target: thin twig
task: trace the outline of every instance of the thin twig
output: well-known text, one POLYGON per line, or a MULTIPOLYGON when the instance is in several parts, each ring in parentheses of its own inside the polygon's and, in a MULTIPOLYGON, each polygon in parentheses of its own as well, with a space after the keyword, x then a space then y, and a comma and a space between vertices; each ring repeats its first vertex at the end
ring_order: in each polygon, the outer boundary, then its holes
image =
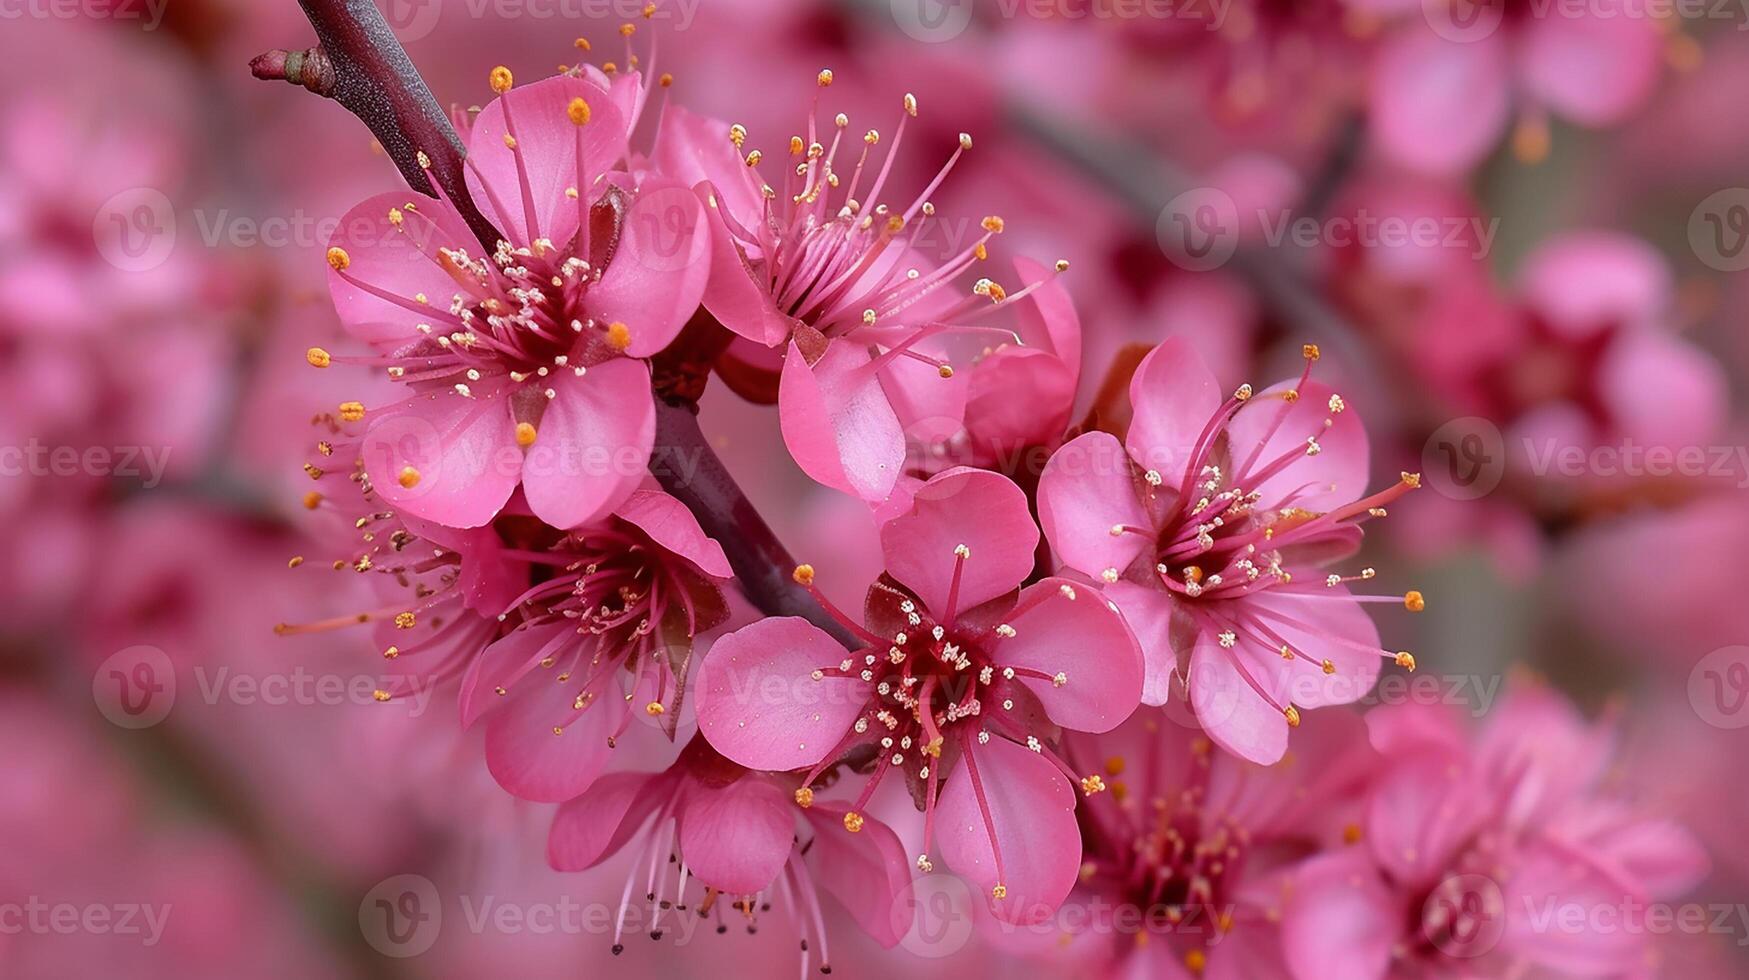
POLYGON ((304 52, 270 51, 251 62, 251 70, 258 78, 287 80, 340 103, 369 127, 412 189, 428 194, 435 193, 418 156, 424 152, 437 182, 456 205, 483 247, 490 251, 501 236, 474 204, 464 181, 464 148, 449 120, 372 0, 299 0, 320 44, 304 52))

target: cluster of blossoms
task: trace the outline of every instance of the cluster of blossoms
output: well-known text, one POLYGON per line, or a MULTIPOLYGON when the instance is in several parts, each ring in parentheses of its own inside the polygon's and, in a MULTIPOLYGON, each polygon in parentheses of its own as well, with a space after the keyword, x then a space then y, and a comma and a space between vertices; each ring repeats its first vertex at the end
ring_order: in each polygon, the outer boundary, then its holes
MULTIPOLYGON (((1167 917, 1161 942, 1108 951, 1161 963, 1157 971, 1369 975, 1466 969, 1446 940, 1475 931, 1434 900, 1456 875, 1499 875, 1509 897, 1566 887, 1660 893, 1692 877, 1685 838, 1596 800, 1597 740, 1543 698, 1523 709, 1549 736, 1525 738, 1504 720, 1476 742, 1446 722, 1405 712, 1350 713, 1389 664, 1413 672, 1415 657, 1383 646, 1366 604, 1425 608, 1419 591, 1364 595, 1374 569, 1336 570, 1361 545, 1362 525, 1420 484, 1412 472, 1369 494, 1368 439, 1355 407, 1312 373, 1321 352, 1307 344, 1298 377, 1224 391, 1188 344, 1169 341, 1113 375, 1128 408, 1072 422, 1082 328, 1051 266, 1019 259, 1015 288, 975 273, 1005 223, 990 215, 969 247, 941 257, 921 245, 936 193, 973 140, 963 134, 934 179, 888 203, 899 149, 919 105, 904 95, 891 138, 819 109, 833 74, 818 74, 816 105, 770 182, 747 129, 666 105, 668 84, 629 55, 623 67, 579 67, 525 86, 496 68, 490 105, 464 114, 466 191, 500 238, 482 245, 456 201, 404 191, 366 200, 327 249, 333 300, 359 351, 309 350, 311 365, 367 367, 380 387, 320 418, 309 506, 336 514, 355 534, 332 566, 371 575, 385 593, 381 607, 291 631, 366 623, 407 685, 453 680, 462 726, 482 725, 491 775, 517 798, 558 805, 547 854, 555 869, 582 870, 631 849, 616 944, 630 912, 659 939, 665 914, 755 918, 778 904, 794 913, 806 965, 830 966, 821 895, 829 894, 873 937, 892 946, 906 933, 906 893, 940 861, 974 888, 1002 928, 1033 928, 1094 893, 1167 917), (696 410, 696 395, 671 379, 713 374, 749 400, 775 403, 785 445, 802 472, 867 504, 884 562, 859 617, 833 606, 807 563, 777 569, 813 616, 779 615, 724 528, 653 455, 661 412, 696 410), (905 785, 922 816, 920 834, 902 834, 870 815, 889 776, 905 785), (615 763, 630 739, 667 752, 665 769, 615 763), (1212 910, 1216 939, 1189 944, 1169 925, 1212 910), (645 115, 660 116, 647 151, 635 139, 645 115)), ((1515 932, 1487 954, 1545 967, 1637 950, 1556 949, 1515 932)))

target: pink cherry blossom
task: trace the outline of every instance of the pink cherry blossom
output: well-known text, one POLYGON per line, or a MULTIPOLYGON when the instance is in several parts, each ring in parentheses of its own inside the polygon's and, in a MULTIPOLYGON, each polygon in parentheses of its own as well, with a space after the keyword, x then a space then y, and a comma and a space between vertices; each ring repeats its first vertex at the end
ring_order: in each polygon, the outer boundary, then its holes
MULTIPOLYGON (((1080 837, 1074 818, 1077 776, 1045 744, 1059 728, 1104 732, 1120 723, 1135 707, 1142 681, 1141 653, 1114 608, 1090 587, 1051 577, 1020 589, 1032 570, 1038 534, 1019 488, 998 474, 956 467, 932 478, 918 490, 908 511, 884 526, 881 537, 887 572, 868 592, 866 627, 836 613, 862 647, 849 653, 826 633, 798 618, 769 618, 721 638, 702 662, 697 698, 700 729, 718 751, 744 766, 779 771, 808 768, 796 800, 807 806, 816 777, 847 755, 872 754, 873 774, 845 819, 852 830, 877 786, 897 768, 926 816, 919 868, 929 870, 936 839, 949 865, 992 897, 996 915, 1013 922, 1034 921, 1049 914, 1073 885, 1080 863, 1080 837)), ((797 579, 811 585, 812 569, 803 565, 797 579)))
POLYGON ((1135 631, 1147 660, 1144 703, 1165 704, 1178 681, 1213 740, 1242 757, 1267 765, 1282 757, 1299 709, 1354 702, 1371 690, 1383 657, 1412 667, 1413 659, 1381 649, 1376 629, 1347 584, 1374 577, 1370 569, 1350 577, 1318 573, 1319 565, 1353 552, 1361 535, 1357 525, 1418 484, 1412 473, 1384 491, 1363 498, 1368 472, 1368 441, 1359 418, 1336 391, 1309 378, 1318 351, 1309 345, 1303 376, 1254 394, 1247 384, 1223 402, 1213 377, 1186 343, 1174 338, 1154 349, 1136 369, 1130 391, 1134 413, 1124 445, 1106 432, 1088 432, 1061 448, 1046 467, 1038 488, 1040 520, 1058 562, 1100 581, 1135 631))
POLYGON ((472 255, 473 237, 452 203, 403 192, 366 200, 344 218, 328 252, 331 293, 345 326, 375 353, 350 359, 312 351, 317 366, 337 360, 383 369, 409 392, 401 401, 379 407, 346 406, 342 414, 367 418, 365 437, 342 451, 362 456, 384 499, 419 517, 456 527, 477 527, 490 521, 520 485, 532 511, 554 527, 573 528, 605 516, 626 499, 643 478, 656 427, 646 358, 668 345, 696 308, 709 270, 707 237, 694 233, 704 209, 691 194, 650 175, 639 184, 610 169, 623 158, 640 103, 636 85, 616 84, 612 93, 592 75, 562 75, 513 90, 506 70, 493 81, 502 94, 473 120, 467 159, 469 186, 479 207, 505 237, 487 256, 472 255))
POLYGON ((611 750, 639 711, 648 715, 673 736, 684 699, 693 638, 720 624, 729 615, 718 583, 731 575, 726 558, 685 507, 657 490, 635 491, 612 518, 562 536, 537 556, 546 573, 504 606, 497 619, 517 619, 516 627, 472 658, 461 683, 460 704, 463 726, 484 720, 487 764, 500 784, 519 797, 560 803, 586 791, 607 763, 611 750))
POLYGON ((790 800, 800 784, 795 776, 751 771, 723 757, 702 738, 693 738, 674 765, 659 773, 618 772, 603 777, 594 791, 559 808, 548 841, 548 860, 558 871, 585 871, 633 844, 636 853, 620 899, 613 951, 621 952, 627 913, 635 901, 649 902, 650 936, 661 939, 664 913, 672 904, 674 915, 713 916, 720 934, 737 918, 753 930, 762 913, 781 901, 801 934, 801 964, 805 974, 816 949, 822 972, 831 973, 831 954, 821 908, 821 894, 832 895, 875 940, 888 947, 898 944, 904 925, 893 913, 911 876, 905 851, 896 834, 879 821, 858 815, 854 821, 843 803, 822 801, 798 810, 790 800))
MULTIPOLYGON (((803 136, 793 136, 782 159, 786 174, 775 187, 760 178, 761 151, 747 149, 747 129, 669 108, 655 159, 660 171, 698 187, 711 205, 712 270, 703 306, 740 339, 725 356, 724 377, 744 392, 767 390, 774 371, 783 435, 796 462, 816 481, 875 503, 886 502, 904 466, 906 447, 896 387, 916 382, 900 372, 921 366, 926 375, 951 379, 954 367, 926 342, 953 334, 998 332, 980 321, 1049 280, 1044 276, 1011 294, 990 278, 980 278, 966 297, 951 297, 953 284, 988 254, 988 242, 1005 227, 1001 217, 984 217, 981 234, 953 256, 931 256, 922 245, 942 218, 929 200, 973 142, 964 132, 941 171, 901 209, 881 199, 919 104, 907 93, 890 138, 873 129, 854 134, 844 113, 822 124, 817 103, 803 136)), ((819 74, 821 92, 833 81, 830 70, 819 74)))
POLYGON ((1288 973, 1277 927, 1290 875, 1299 862, 1340 841, 1354 824, 1376 759, 1359 716, 1345 711, 1323 712, 1308 721, 1288 763, 1266 767, 1224 753, 1199 731, 1174 720, 1166 709, 1142 708, 1117 729, 1102 735, 1069 734, 1064 740, 1064 757, 1098 779, 1081 815, 1086 850, 1081 878, 1067 903, 1085 908, 1069 941, 1038 952, 1048 958, 1065 957, 1084 971, 1110 976, 1221 977, 1279 976, 1288 973))
POLYGON ((1632 908, 1685 891, 1705 873, 1706 859, 1683 828, 1649 815, 1599 789, 1614 752, 1611 729, 1587 724, 1565 700, 1542 688, 1514 691, 1477 734, 1467 732, 1453 707, 1406 704, 1377 709, 1367 717, 1371 741, 1386 761, 1369 796, 1360 843, 1310 861, 1296 876, 1282 919, 1287 959, 1297 977, 1325 976, 1333 969, 1351 977, 1501 975, 1528 970, 1560 975, 1613 975, 1636 968, 1646 951, 1647 931, 1623 917, 1600 929, 1596 915, 1633 915, 1632 908), (1580 912, 1583 928, 1563 924, 1580 912))

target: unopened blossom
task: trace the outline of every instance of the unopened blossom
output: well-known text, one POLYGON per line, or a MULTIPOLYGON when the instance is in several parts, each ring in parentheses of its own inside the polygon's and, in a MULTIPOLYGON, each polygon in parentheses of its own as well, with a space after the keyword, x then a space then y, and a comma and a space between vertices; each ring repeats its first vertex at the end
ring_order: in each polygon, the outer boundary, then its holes
POLYGON ((1367 718, 1372 744, 1386 759, 1369 796, 1359 842, 1310 862, 1296 874, 1281 923, 1288 962, 1297 978, 1344 977, 1594 976, 1630 975, 1645 965, 1650 937, 1644 913, 1649 904, 1687 891, 1706 871, 1707 859, 1684 828, 1649 815, 1601 788, 1614 751, 1612 727, 1588 724, 1560 695, 1534 686, 1505 699, 1478 733, 1469 733, 1454 705, 1403 704, 1376 709, 1367 718))
MULTIPOLYGON (((695 185, 709 202, 712 272, 702 300, 706 309, 742 339, 725 357, 720 373, 740 391, 769 390, 769 375, 782 371, 775 391, 785 441, 801 469, 820 482, 876 503, 886 502, 905 463, 905 434, 896 407, 904 368, 927 379, 952 378, 955 366, 926 343, 953 333, 978 333, 1011 339, 1013 335, 981 323, 990 313, 1040 284, 1009 291, 990 277, 978 278, 968 294, 955 285, 988 254, 989 241, 1005 227, 998 215, 981 219, 981 233, 951 257, 933 256, 921 243, 945 224, 930 199, 973 141, 963 132, 944 167, 921 191, 887 202, 890 174, 919 103, 907 93, 890 136, 872 128, 857 133, 844 113, 823 121, 816 110, 772 162, 783 169, 774 176, 745 128, 669 108, 655 159, 661 172, 695 185)), ((832 83, 831 70, 817 75, 821 92, 832 83)))
POLYGON ((1089 794, 1080 811, 1085 853, 1079 882, 1066 904, 1084 909, 1063 941, 1040 953, 1073 961, 1081 972, 1118 977, 1233 978, 1286 975, 1278 925, 1292 871, 1301 861, 1353 834, 1364 792, 1377 761, 1359 716, 1345 711, 1324 712, 1309 721, 1288 758, 1278 765, 1263 767, 1220 750, 1201 732, 1173 719, 1165 709, 1142 708, 1116 730, 1098 735, 1071 733, 1064 738, 1063 757, 1089 775, 1082 786, 1089 794))
POLYGON ((460 701, 463 725, 484 719, 487 765, 500 784, 520 798, 560 803, 586 791, 604 768, 617 741, 639 714, 649 716, 672 736, 685 694, 694 637, 720 624, 728 614, 719 584, 732 575, 725 555, 682 504, 660 491, 639 489, 611 517, 562 535, 540 555, 546 574, 506 605, 499 618, 517 623, 515 629, 480 653, 461 682, 460 701))
POLYGON ((610 513, 640 484, 653 442, 655 423, 647 359, 670 343, 697 307, 709 269, 707 236, 693 234, 703 210, 691 193, 647 174, 640 183, 613 169, 625 155, 637 93, 603 88, 594 75, 562 75, 514 89, 508 69, 491 74, 498 97, 475 117, 468 140, 467 177, 472 199, 504 238, 484 252, 451 202, 402 191, 372 198, 345 215, 327 253, 333 301, 351 335, 373 348, 369 356, 343 357, 313 348, 309 360, 319 368, 337 360, 379 368, 402 387, 402 399, 384 404, 346 403, 340 412, 368 424, 358 450, 383 497, 414 515, 459 528, 489 523, 519 486, 536 516, 559 529, 580 526, 610 513), (638 220, 640 203, 658 194, 662 221, 638 220))
POLYGON ((622 952, 628 915, 639 903, 649 906, 635 921, 647 923, 650 937, 661 940, 665 924, 685 915, 713 918, 719 935, 738 920, 751 932, 773 906, 785 908, 799 932, 803 975, 817 954, 821 973, 832 973, 830 947, 822 913, 822 894, 831 895, 870 936, 889 948, 899 943, 906 923, 895 914, 912 874, 898 835, 876 819, 858 815, 856 836, 846 830, 847 805, 823 800, 798 812, 791 800, 800 783, 795 776, 752 771, 723 757, 702 738, 694 737, 671 767, 659 773, 619 772, 604 776, 590 793, 564 805, 555 816, 548 842, 548 860, 557 871, 585 871, 630 846, 636 855, 625 880, 613 936, 615 954, 622 952))
MULTIPOLYGON (((1382 650, 1376 628, 1348 584, 1375 578, 1371 568, 1346 576, 1321 570, 1325 562, 1353 552, 1360 538, 1359 521, 1384 514, 1386 505, 1419 484, 1413 473, 1379 493, 1363 497, 1368 474, 1368 445, 1361 422, 1339 393, 1309 376, 1319 351, 1308 344, 1303 375, 1256 393, 1245 384, 1223 401, 1213 377, 1186 342, 1173 338, 1152 351, 1137 368, 1129 392, 1135 413, 1123 445, 1107 432, 1090 432, 1066 444, 1047 464, 1038 489, 1040 520, 1058 562, 1100 581, 1136 633, 1148 662, 1144 703, 1164 704, 1178 678, 1211 739, 1243 758, 1268 765, 1282 757, 1300 709, 1353 702, 1368 693, 1387 659, 1413 670, 1413 656, 1382 650)), ((1376 599, 1422 609, 1420 592, 1376 599)))
MULTIPOLYGON (((1073 884, 1080 866, 1080 835, 1075 823, 1078 775, 1049 748, 1059 728, 1103 732, 1122 722, 1137 704, 1142 678, 1141 654, 1116 610, 1092 587, 1051 577, 1020 589, 1032 569, 1038 534, 1021 491, 1005 477, 960 467, 934 476, 917 491, 907 512, 884 525, 881 537, 887 572, 868 592, 865 626, 833 611, 860 644, 849 652, 825 632, 799 618, 769 618, 719 639, 702 663, 696 698, 700 730, 716 749, 743 766, 773 771, 807 770, 795 800, 810 806, 816 777, 850 753, 873 753, 873 772, 843 823, 856 833, 871 795, 889 774, 905 780, 926 819, 918 868, 929 871, 936 842, 951 867, 989 896, 999 918, 1032 922, 1049 915, 1073 884)), ((804 564, 795 578, 811 588, 814 571, 804 564)))

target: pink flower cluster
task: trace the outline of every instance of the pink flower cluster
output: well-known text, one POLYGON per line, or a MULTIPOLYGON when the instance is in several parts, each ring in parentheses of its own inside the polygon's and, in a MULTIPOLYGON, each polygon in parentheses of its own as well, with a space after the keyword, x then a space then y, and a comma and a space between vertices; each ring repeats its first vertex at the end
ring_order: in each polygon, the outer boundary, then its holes
POLYGON ((820 903, 829 894, 877 941, 894 946, 906 933, 915 878, 951 871, 972 886, 995 929, 1027 930, 1094 894, 1141 909, 1160 929, 1100 953, 1114 968, 1158 975, 1461 975, 1473 954, 1523 969, 1628 970, 1642 951, 1613 937, 1546 935, 1521 916, 1541 896, 1557 902, 1664 895, 1687 886, 1702 863, 1683 834, 1600 794, 1607 744, 1549 694, 1527 694, 1477 738, 1438 713, 1391 707, 1356 716, 1384 670, 1416 671, 1416 657, 1384 644, 1367 606, 1424 609, 1420 591, 1370 592, 1380 573, 1353 563, 1367 520, 1384 517, 1421 479, 1407 471, 1376 488, 1360 409, 1314 372, 1322 352, 1308 343, 1299 372, 1264 387, 1220 381, 1182 338, 1110 367, 1099 409, 1077 418, 1082 325, 1052 265, 1019 258, 1011 287, 981 271, 1006 222, 984 215, 971 242, 943 256, 929 248, 936 196, 974 144, 964 133, 922 186, 899 188, 919 103, 903 95, 889 134, 824 109, 834 76, 822 70, 803 130, 765 154, 745 127, 668 105, 665 75, 582 66, 526 86, 494 69, 492 103, 456 118, 465 130, 467 202, 403 191, 370 198, 346 217, 326 253, 333 302, 352 338, 346 351, 308 350, 314 368, 357 367, 361 396, 320 417, 307 503, 348 528, 332 565, 371 575, 382 596, 376 607, 288 632, 367 623, 396 675, 381 702, 435 680, 453 681, 462 727, 482 726, 489 773, 516 798, 557 805, 547 852, 553 868, 579 871, 630 851, 615 949, 630 913, 658 939, 666 915, 754 918, 778 902, 794 914, 806 964, 831 965, 820 903), (865 504, 883 560, 854 615, 833 605, 807 562, 760 570, 740 535, 758 515, 699 512, 689 471, 668 468, 665 413, 698 411, 690 380, 708 376, 775 410, 784 445, 802 473, 865 504), (922 816, 882 822, 897 785, 922 816), (483 242, 463 216, 475 208, 501 237, 483 242), (1469 875, 1497 885, 1478 906, 1462 888, 1469 875), (1213 929, 1192 940, 1181 924, 1200 913, 1213 929))

